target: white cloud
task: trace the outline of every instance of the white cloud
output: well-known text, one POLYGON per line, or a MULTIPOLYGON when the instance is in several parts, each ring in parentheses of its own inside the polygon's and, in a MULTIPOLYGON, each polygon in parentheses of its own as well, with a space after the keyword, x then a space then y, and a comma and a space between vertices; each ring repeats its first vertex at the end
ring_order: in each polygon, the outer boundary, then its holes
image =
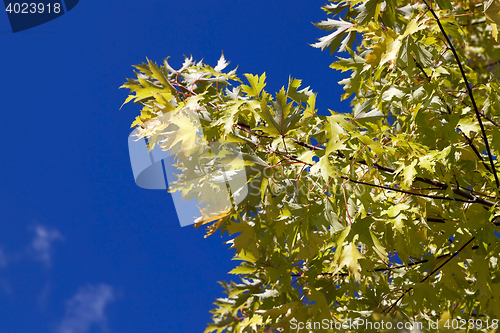
POLYGON ((57 240, 64 240, 64 238, 57 229, 49 229, 43 226, 39 225, 34 228, 35 236, 31 244, 30 250, 33 254, 36 259, 41 261, 48 266, 50 265, 51 261, 52 247, 52 243, 57 240))
POLYGON ((76 295, 67 302, 66 307, 66 315, 59 326, 57 332, 60 333, 84 333, 89 331, 90 327, 94 324, 100 325, 102 328, 106 328, 107 319, 105 313, 106 306, 115 299, 115 292, 111 286, 104 284, 100 284, 96 286, 89 286, 80 289, 76 295))

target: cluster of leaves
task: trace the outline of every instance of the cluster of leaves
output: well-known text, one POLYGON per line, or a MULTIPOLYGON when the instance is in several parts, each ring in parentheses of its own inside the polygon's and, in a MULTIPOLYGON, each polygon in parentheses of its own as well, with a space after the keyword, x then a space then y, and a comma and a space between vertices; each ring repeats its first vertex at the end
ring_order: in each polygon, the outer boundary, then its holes
MULTIPOLYGON (((249 190, 246 198, 214 218, 204 219, 196 225, 209 224, 207 236, 218 230, 238 235, 230 242, 241 264, 230 272, 240 276, 241 283, 222 283, 228 297, 218 299, 207 332, 293 332, 292 322, 326 322, 339 323, 362 318, 372 321, 422 322, 427 329, 430 322, 441 320, 438 331, 445 331, 444 318, 491 320, 500 317, 500 277, 498 263, 500 248, 497 235, 499 209, 500 97, 497 33, 500 5, 495 1, 459 0, 455 1, 354 0, 331 3, 322 8, 332 17, 316 25, 321 29, 335 31, 319 40, 315 47, 347 52, 347 58, 339 57, 330 67, 351 72, 351 76, 339 82, 346 92, 342 99, 352 96, 353 113, 318 116, 315 109, 316 95, 307 88, 300 89, 300 80, 293 79, 274 96, 264 90, 266 77, 245 74, 247 84, 237 77, 235 70, 223 73, 228 64, 223 56, 215 67, 187 59, 180 70, 173 70, 166 60, 162 67, 150 62, 137 66, 136 78, 123 85, 134 93, 127 100, 144 105, 134 124, 138 137, 147 137, 151 148, 157 143, 167 150, 196 147, 193 124, 178 124, 178 135, 169 140, 164 114, 176 111, 197 113, 205 141, 237 144, 243 156, 249 190)), ((486 332, 492 327, 484 327, 473 330, 486 332)), ((358 331, 377 331, 363 327, 358 331)))

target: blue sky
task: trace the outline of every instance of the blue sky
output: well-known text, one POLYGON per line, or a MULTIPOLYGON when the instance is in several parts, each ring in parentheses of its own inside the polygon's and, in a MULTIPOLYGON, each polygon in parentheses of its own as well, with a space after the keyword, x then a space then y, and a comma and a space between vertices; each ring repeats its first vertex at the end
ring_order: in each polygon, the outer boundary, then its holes
POLYGON ((202 332, 209 321, 214 300, 224 295, 216 281, 236 279, 226 274, 238 263, 230 260, 234 252, 223 242, 231 238, 218 233, 204 240, 204 230, 179 226, 171 200, 166 191, 141 189, 135 185, 128 155, 127 138, 139 107, 130 103, 119 110, 128 92, 117 88, 129 77, 133 77, 133 65, 149 59, 160 62, 169 55, 171 66, 180 67, 185 53, 214 66, 223 50, 232 67, 239 65, 238 73, 268 74, 268 92, 276 91, 288 82, 289 75, 303 80, 304 85, 319 93, 317 107, 323 115, 330 109, 348 111, 348 102, 340 103, 341 87, 336 83, 343 77, 328 67, 332 60, 329 54, 310 47, 324 33, 310 24, 326 18, 320 7, 325 0, 291 1, 139 1, 125 0, 118 2, 83 0, 73 9, 57 19, 29 30, 12 34, 6 13, 0 14, 0 28, 2 79, 0 99, 2 130, 0 173, 2 178, 0 195, 0 327, 2 332, 96 333, 101 332, 202 332))

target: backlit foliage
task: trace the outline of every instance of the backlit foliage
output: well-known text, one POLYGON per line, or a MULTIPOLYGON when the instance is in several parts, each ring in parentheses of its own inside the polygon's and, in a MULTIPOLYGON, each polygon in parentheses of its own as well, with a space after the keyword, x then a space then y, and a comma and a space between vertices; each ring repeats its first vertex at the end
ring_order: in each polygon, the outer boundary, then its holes
MULTIPOLYGON (((159 66, 150 61, 137 66, 137 77, 124 84, 133 94, 127 99, 144 106, 133 124, 141 137, 147 137, 151 148, 157 143, 167 150, 196 145, 190 134, 192 123, 176 124, 179 134, 172 140, 163 140, 167 123, 163 122, 163 115, 174 110, 197 113, 207 142, 236 143, 243 153, 249 192, 244 200, 218 216, 198 223, 208 225, 208 236, 218 230, 235 236, 231 243, 240 264, 230 272, 238 276, 238 283, 221 283, 227 294, 216 301, 213 317, 205 332, 296 332, 293 322, 318 322, 341 323, 358 318, 371 321, 422 322, 425 331, 458 331, 444 326, 448 318, 482 320, 484 326, 470 331, 492 331, 491 320, 500 318, 500 278, 498 263, 500 249, 497 236, 499 216, 500 91, 498 66, 500 47, 497 41, 500 5, 497 1, 354 0, 335 2, 323 6, 329 18, 315 25, 328 32, 313 47, 342 52, 330 67, 349 74, 340 83, 346 91, 341 100, 353 96, 351 114, 331 112, 330 116, 318 116, 315 107, 316 95, 308 88, 300 88, 301 80, 292 79, 275 95, 265 90, 267 76, 246 74, 240 80, 234 71, 224 71, 228 64, 223 56, 215 67, 187 59, 181 69, 175 71, 166 61, 159 66), (429 323, 441 320, 439 329, 430 329, 429 323)), ((321 327, 310 331, 335 332, 339 330, 321 327)), ((369 329, 359 328, 345 331, 376 332, 369 329)))

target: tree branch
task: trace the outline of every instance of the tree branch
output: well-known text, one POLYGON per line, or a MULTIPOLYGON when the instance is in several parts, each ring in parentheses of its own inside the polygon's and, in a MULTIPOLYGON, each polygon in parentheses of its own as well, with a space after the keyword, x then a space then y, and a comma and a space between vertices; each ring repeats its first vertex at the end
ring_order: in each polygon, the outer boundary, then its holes
MULTIPOLYGON (((491 169, 488 166, 484 161, 483 157, 480 154, 477 149, 473 144, 471 139, 459 128, 458 129, 463 135, 467 141, 469 145, 473 150, 478 157, 483 163, 483 164, 490 173, 492 173, 491 169)), ((416 65, 426 78, 427 82, 431 83, 431 79, 427 74, 423 68, 414 57, 414 61, 416 65)), ((441 96, 439 97, 446 107, 449 115, 450 113, 451 115, 451 111, 448 105, 444 99, 441 96)), ((486 117, 484 114, 480 114, 485 117, 486 117)))
POLYGON ((481 129, 483 140, 485 144, 493 174, 494 175, 497 188, 500 188, 500 183, 497 174, 496 169, 494 165, 493 158, 489 145, 483 123, 482 122, 480 113, 478 108, 471 88, 457 53, 454 47, 444 29, 438 17, 432 8, 431 8, 426 0, 422 0, 426 5, 436 20, 440 29, 446 40, 450 49, 451 49, 453 53, 460 70, 462 77, 464 80, 470 99, 471 99, 476 116, 481 129))
MULTIPOLYGON (((475 239, 475 236, 474 236, 460 248, 457 250, 451 255, 449 255, 449 258, 436 268, 424 278, 418 283, 422 283, 424 282, 437 272, 457 255, 469 244, 475 239)), ((387 312, 387 313, 391 311, 404 296, 410 291, 414 289, 415 288, 411 287, 407 289, 406 289, 398 299, 389 307, 383 310, 382 313, 387 312)))
POLYGON ((469 146, 473 149, 474 153, 478 156, 487 170, 491 173, 493 173, 492 172, 488 165, 485 163, 483 158, 477 149, 473 144, 471 139, 459 128, 458 129, 460 132, 465 138, 469 144, 469 146))
MULTIPOLYGON (((498 204, 492 201, 475 196, 465 191, 458 188, 452 188, 453 193, 469 200, 469 202, 479 203, 480 204, 488 207, 492 207, 498 204)), ((418 181, 424 183, 437 187, 444 190, 448 188, 447 184, 437 181, 421 177, 415 177, 414 181, 418 181)), ((270 137, 256 133, 246 124, 239 123, 235 126, 251 134, 254 134, 260 137, 270 138, 270 137)), ((311 150, 324 150, 324 148, 311 145, 312 144, 305 143, 296 139, 291 138, 292 141, 302 146, 311 150)), ((381 171, 393 174, 395 173, 395 169, 375 163, 374 162, 371 166, 381 171)), ((371 167, 366 161, 362 160, 356 160, 356 164, 357 163, 371 167)), ((347 157, 340 151, 336 151, 337 156, 341 158, 347 157)))
MULTIPOLYGON (((435 199, 447 200, 452 201, 457 201, 467 203, 474 203, 477 201, 475 200, 464 200, 460 199, 441 196, 430 195, 418 193, 410 192, 412 191, 407 191, 391 187, 388 187, 365 182, 352 179, 346 176, 340 176, 340 178, 359 184, 365 185, 373 187, 380 188, 385 190, 389 190, 402 193, 428 198, 435 199)), ((478 199, 475 196, 474 199, 478 199)))
MULTIPOLYGON (((381 272, 388 271, 400 268, 406 268, 418 265, 425 263, 429 261, 428 259, 424 259, 412 262, 411 262, 407 264, 396 265, 394 266, 377 268, 369 271, 370 272, 381 272)), ((437 260, 447 257, 451 256, 451 252, 446 254, 440 255, 434 258, 437 260)), ((347 276, 350 274, 348 273, 339 273, 341 274, 336 274, 334 275, 341 276, 347 276)), ((319 275, 333 275, 333 273, 326 273, 324 272, 319 275)), ((477 249, 479 247, 474 245, 473 249, 477 249)), ((294 275, 296 274, 292 274, 292 276, 297 276, 300 274, 294 275)), ((454 253, 453 256, 455 255, 454 253)))
MULTIPOLYGON (((458 129, 463 135, 466 139, 469 145, 473 150, 478 157, 483 163, 483 164, 490 173, 492 173, 491 169, 488 166, 484 161, 483 157, 480 154, 477 149, 473 144, 471 139, 469 139, 465 133, 459 128, 458 129)), ((423 74, 429 83, 431 82, 431 79, 426 73, 422 67, 416 60, 414 57, 414 61, 416 65, 423 74)), ((448 105, 444 99, 440 96, 441 101, 445 104, 446 108, 447 108, 448 114, 451 114, 451 111, 448 105)))
POLYGON ((462 247, 457 250, 444 262, 435 269, 430 273, 423 279, 419 282, 421 283, 425 282, 428 279, 434 274, 438 271, 446 264, 450 261, 457 255, 469 244, 475 239, 475 236, 473 236, 470 240, 465 243, 462 247))
MULTIPOLYGON (((488 207, 492 207, 498 204, 492 201, 475 196, 465 191, 458 188, 452 188, 453 193, 476 203, 478 203, 488 207)), ((449 185, 437 181, 421 177, 415 177, 414 181, 418 181, 421 182, 438 187, 442 189, 447 189, 449 185)), ((374 163, 372 166, 379 170, 390 173, 395 173, 395 169, 384 166, 374 163)), ((369 166, 365 161, 364 161, 358 161, 358 163, 369 166)))

